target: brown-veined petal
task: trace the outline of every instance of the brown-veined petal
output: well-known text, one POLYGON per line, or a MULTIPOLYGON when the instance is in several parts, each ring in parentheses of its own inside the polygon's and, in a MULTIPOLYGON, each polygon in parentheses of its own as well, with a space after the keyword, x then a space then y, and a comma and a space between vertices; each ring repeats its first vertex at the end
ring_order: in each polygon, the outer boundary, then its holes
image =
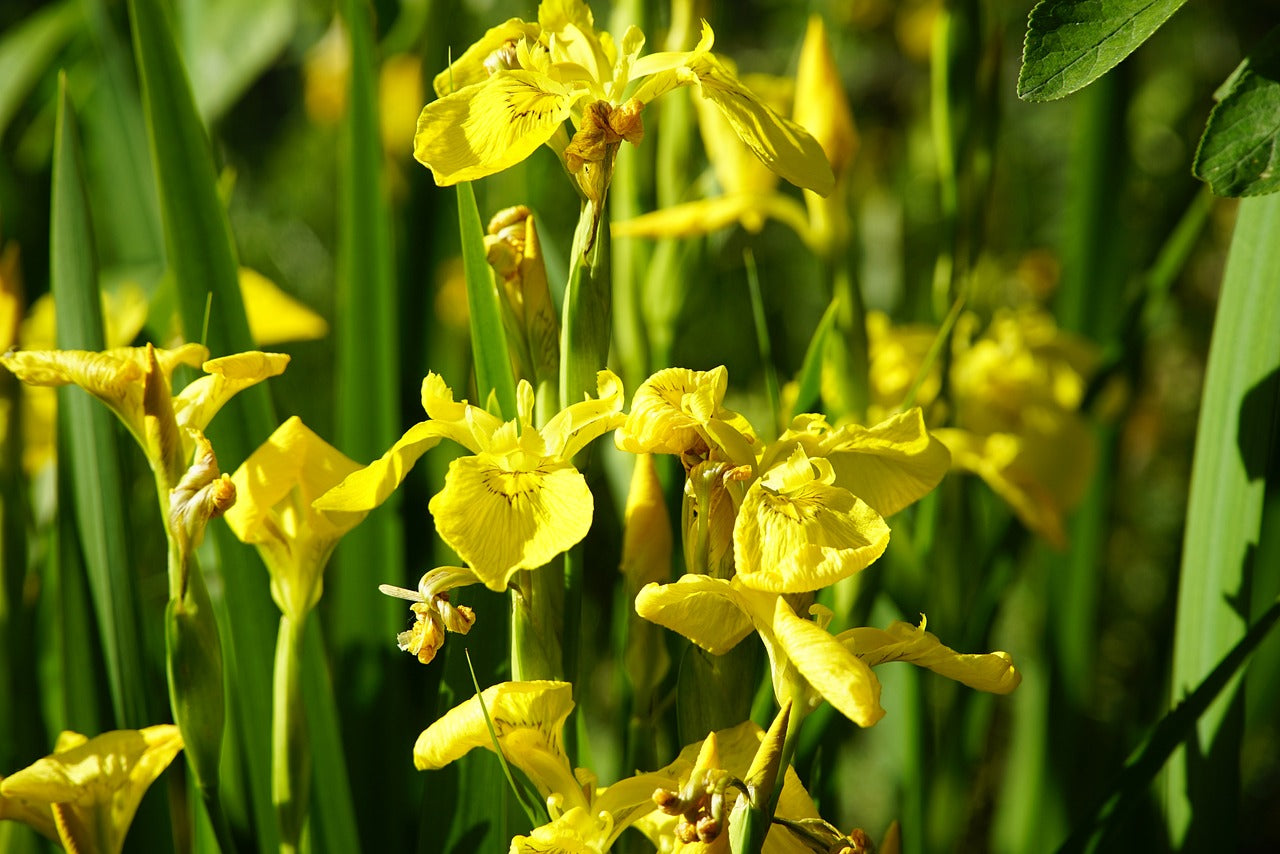
POLYGON ((520 569, 538 568, 579 542, 591 527, 594 503, 584 477, 573 467, 550 458, 534 462, 518 451, 508 455, 483 454, 455 459, 450 464, 443 489, 428 503, 440 536, 471 567, 486 586, 496 591, 504 590, 511 575, 520 569))
POLYGON ((749 488, 742 504, 734 530, 735 561, 738 579, 746 586, 773 593, 796 593, 822 589, 867 567, 884 553, 891 532, 878 512, 847 490, 832 484, 834 476, 829 463, 821 458, 809 459, 802 448, 796 447, 791 456, 768 471, 749 488))
POLYGON ((577 97, 574 91, 543 73, 514 70, 500 72, 486 80, 445 96, 426 106, 419 117, 415 139, 415 158, 432 170, 436 183, 443 186, 476 179, 499 172, 525 159, 553 136, 567 118, 577 97))

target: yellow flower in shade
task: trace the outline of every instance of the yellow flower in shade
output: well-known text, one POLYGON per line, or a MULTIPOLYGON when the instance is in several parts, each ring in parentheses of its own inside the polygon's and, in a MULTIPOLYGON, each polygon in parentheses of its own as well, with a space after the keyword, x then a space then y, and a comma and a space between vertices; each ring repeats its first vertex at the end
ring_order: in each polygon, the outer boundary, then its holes
POLYGON ((264 275, 247 267, 240 267, 239 272, 239 284, 252 339, 258 347, 271 346, 289 342, 318 340, 327 336, 329 329, 324 318, 285 291, 264 275))
POLYGON ((312 502, 361 467, 327 443, 295 416, 283 423, 232 475, 238 500, 224 517, 239 540, 257 547, 270 573, 272 596, 282 613, 298 622, 314 607, 322 592, 323 569, 340 539, 366 517, 367 511, 318 510, 312 502))
POLYGON ((743 141, 773 170, 793 183, 826 194, 834 180, 820 146, 799 126, 777 114, 741 83, 727 67, 710 53, 714 36, 704 22, 700 43, 691 52, 662 52, 640 57, 645 36, 633 26, 619 40, 595 28, 591 10, 582 0, 545 0, 539 7, 537 24, 514 18, 491 29, 433 82, 439 99, 425 107, 418 122, 414 157, 431 169, 438 184, 447 185, 491 175, 525 159, 542 144, 552 142, 590 200, 601 202, 612 166, 612 158, 622 140, 638 143, 643 133, 640 112, 651 100, 679 86, 689 86, 720 109, 743 141), (562 124, 569 119, 578 131, 566 144, 562 124))
POLYGON ((723 367, 704 373, 671 368, 657 373, 637 390, 630 414, 616 435, 619 448, 636 453, 679 453, 691 475, 719 477, 737 512, 732 531, 734 569, 741 584, 773 593, 802 593, 826 587, 867 567, 885 551, 890 533, 884 519, 931 491, 951 464, 946 448, 926 430, 918 408, 868 428, 852 424, 833 429, 820 415, 800 415, 778 440, 763 446, 743 418, 722 405, 727 380, 723 367), (725 465, 708 468, 706 462, 725 465))
MULTIPOLYGON (((1065 547, 1064 514, 1081 499, 1091 476, 1096 454, 1094 435, 1079 410, 1098 357, 1094 346, 1058 330, 1051 317, 1038 307, 998 311, 980 335, 976 316, 964 314, 956 325, 949 381, 953 426, 936 429, 933 434, 951 450, 953 468, 979 475, 1029 529, 1059 548, 1065 547)), ((882 317, 871 317, 868 326, 872 359, 872 393, 881 406, 889 407, 901 399, 903 375, 918 373, 924 357, 926 330, 920 327, 894 328, 882 317)), ((916 400, 928 406, 940 389, 940 373, 935 369, 920 387, 916 400)))
MULTIPOLYGON (((695 797, 695 790, 709 780, 718 780, 722 796, 731 777, 744 778, 763 734, 751 721, 711 735, 707 740, 686 747, 674 761, 658 771, 639 774, 606 787, 599 787, 593 774, 584 769, 573 769, 563 748, 562 726, 573 707, 572 686, 565 682, 503 682, 453 708, 420 734, 414 749, 415 766, 423 770, 441 768, 477 747, 495 749, 484 714, 492 721, 498 744, 508 762, 523 771, 545 801, 552 821, 512 840, 510 854, 556 851, 604 854, 627 826, 636 825, 664 850, 681 850, 674 835, 679 816, 659 813, 655 791, 668 793, 660 799, 670 807, 683 794, 689 811, 711 809, 710 797, 695 797)), ((780 815, 796 819, 816 817, 817 813, 794 772, 788 768, 778 810, 780 815)), ((764 850, 806 852, 802 846, 787 846, 787 832, 775 828, 764 850)), ((722 813, 733 803, 731 790, 722 813)))
POLYGON ((359 511, 378 506, 402 481, 419 457, 447 437, 473 452, 450 463, 443 488, 428 504, 440 536, 469 566, 481 582, 494 591, 502 591, 515 571, 540 567, 581 540, 590 528, 594 504, 584 477, 572 464, 573 457, 597 436, 620 425, 623 392, 619 378, 607 370, 597 376, 599 397, 572 404, 551 418, 540 430, 533 426, 534 391, 525 380, 517 388, 518 418, 504 422, 481 408, 453 400, 453 393, 438 374, 428 374, 422 385, 422 402, 429 419, 412 427, 382 458, 351 474, 344 482, 316 502, 317 509, 359 511))
POLYGON ((54 753, 0 781, 0 817, 19 819, 47 835, 51 824, 56 830, 56 837, 67 850, 87 854, 118 854, 122 849, 125 836, 146 788, 163 772, 184 744, 176 726, 165 724, 134 730, 113 731, 88 739, 74 732, 63 732, 54 753))
POLYGON ((880 704, 880 686, 870 667, 891 661, 909 661, 979 690, 1003 694, 1012 691, 1022 680, 1006 652, 966 656, 948 648, 923 628, 898 621, 885 630, 858 628, 833 636, 825 629, 831 613, 815 605, 816 621, 798 617, 785 597, 748 588, 737 579, 727 580, 689 574, 672 585, 647 584, 635 601, 636 613, 684 636, 712 654, 721 655, 733 648, 754 630, 760 636, 770 660, 775 693, 780 702, 790 697, 803 711, 811 711, 825 699, 853 722, 863 727, 875 724, 885 713, 880 704))

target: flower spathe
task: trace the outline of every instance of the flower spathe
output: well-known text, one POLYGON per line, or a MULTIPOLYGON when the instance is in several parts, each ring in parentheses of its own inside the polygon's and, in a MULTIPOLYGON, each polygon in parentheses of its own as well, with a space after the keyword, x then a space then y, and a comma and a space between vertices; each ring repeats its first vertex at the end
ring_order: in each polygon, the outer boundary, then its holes
POLYGON ((257 547, 271 575, 271 595, 283 613, 298 621, 319 601, 324 567, 340 539, 366 517, 368 511, 317 510, 312 502, 361 467, 322 439, 295 416, 284 422, 232 475, 238 499, 224 517, 239 540, 257 547))
POLYGON ((506 422, 480 408, 455 399, 440 376, 430 373, 423 381, 422 402, 429 419, 414 426, 380 459, 355 472, 316 503, 317 510, 365 511, 379 504, 399 485, 421 455, 447 437, 473 452, 450 463, 443 488, 428 504, 441 537, 469 566, 479 580, 492 590, 502 591, 515 571, 540 567, 581 540, 590 528, 595 504, 583 476, 572 464, 573 457, 593 439, 621 424, 622 386, 617 376, 606 370, 598 373, 598 396, 569 405, 538 430, 533 423, 534 393, 528 382, 522 381, 517 388, 518 418, 506 422))
POLYGON ((62 732, 54 753, 0 781, 0 803, 24 801, 27 809, 43 815, 42 804, 48 805, 59 839, 67 850, 90 854, 119 854, 126 834, 146 788, 161 774, 184 744, 176 726, 165 724, 137 730, 112 731, 89 739, 75 732, 62 732))
POLYGON ((710 53, 714 36, 705 22, 699 44, 690 52, 663 52, 640 57, 645 35, 632 26, 619 39, 595 28, 591 10, 582 0, 546 0, 539 7, 537 24, 514 18, 490 30, 434 80, 439 99, 425 107, 418 122, 414 157, 431 169, 438 185, 448 185, 497 173, 525 159, 544 143, 553 143, 588 197, 599 204, 611 167, 611 153, 623 139, 637 144, 643 133, 640 115, 643 106, 671 89, 687 85, 717 106, 746 145, 771 169, 793 183, 826 194, 835 180, 820 145, 802 128, 772 111, 710 53), (577 131, 572 141, 563 142, 563 122, 570 119, 577 131))

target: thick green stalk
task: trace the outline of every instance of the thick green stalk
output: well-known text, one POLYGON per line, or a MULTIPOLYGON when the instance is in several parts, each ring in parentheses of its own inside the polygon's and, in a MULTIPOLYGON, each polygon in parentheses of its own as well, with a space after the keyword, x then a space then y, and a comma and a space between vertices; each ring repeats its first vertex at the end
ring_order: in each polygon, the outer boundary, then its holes
POLYGON ((302 644, 305 616, 295 620, 282 613, 276 647, 273 682, 272 727, 272 794, 281 836, 280 854, 293 854, 300 850, 309 804, 311 776, 311 758, 302 690, 302 644))

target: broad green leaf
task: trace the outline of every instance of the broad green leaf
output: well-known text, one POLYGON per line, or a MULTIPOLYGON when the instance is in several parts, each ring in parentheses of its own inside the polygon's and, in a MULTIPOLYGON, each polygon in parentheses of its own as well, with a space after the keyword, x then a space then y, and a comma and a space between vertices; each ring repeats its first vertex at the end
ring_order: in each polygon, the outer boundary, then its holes
POLYGON ((516 396, 498 292, 486 255, 483 240, 484 233, 473 190, 468 181, 457 184, 457 204, 470 319, 472 352, 475 366, 478 405, 487 407, 491 393, 495 395, 501 418, 511 419, 516 417, 516 396))
POLYGON ((0 81, 5 81, 0 87, 0 136, 4 132, 13 116, 60 50, 82 22, 80 4, 71 0, 63 0, 45 7, 11 29, 0 38, 0 81))
POLYGON ((1018 97, 1033 101, 1045 101, 1063 97, 1093 82, 1124 59, 1158 29, 1187 0, 1042 0, 1030 13, 1018 88, 1018 97))
POLYGON ((1263 195, 1280 189, 1280 85, 1280 29, 1275 29, 1239 66, 1220 90, 1196 154, 1193 171, 1196 176, 1208 183, 1215 194, 1229 197, 1263 195))
MULTIPOLYGON (((128 550, 117 428, 110 412, 81 389, 67 388, 59 392, 60 403, 66 410, 62 423, 70 427, 62 445, 70 452, 64 462, 76 475, 70 480, 71 494, 59 505, 74 515, 98 622, 116 726, 135 729, 153 721, 147 698, 143 656, 134 588, 135 571, 128 550)), ((102 350, 105 346, 96 257, 83 176, 77 125, 64 74, 59 77, 58 112, 53 161, 50 249, 51 289, 57 304, 57 342, 62 349, 102 350)))
MULTIPOLYGON (((1275 383, 1280 371, 1280 288, 1276 287, 1276 270, 1280 268, 1280 194, 1241 201, 1225 272, 1209 355, 1194 454, 1175 630, 1171 700, 1176 703, 1207 676, 1245 634, 1251 609, 1249 592, 1259 573, 1274 573, 1276 568, 1257 566, 1254 555, 1259 538, 1269 451, 1276 446, 1275 383)), ((1176 755, 1167 780, 1167 822, 1175 847, 1214 845, 1230 851, 1237 806, 1231 792, 1238 792, 1240 719, 1232 710, 1240 700, 1234 680, 1201 719, 1189 749, 1176 755), (1189 829, 1207 836, 1187 837, 1189 829)))
POLYGON ((183 51, 190 73, 198 110, 207 123, 221 116, 287 47, 294 34, 297 4, 292 0, 219 0, 215 2, 200 0, 179 0, 177 13, 183 51))

